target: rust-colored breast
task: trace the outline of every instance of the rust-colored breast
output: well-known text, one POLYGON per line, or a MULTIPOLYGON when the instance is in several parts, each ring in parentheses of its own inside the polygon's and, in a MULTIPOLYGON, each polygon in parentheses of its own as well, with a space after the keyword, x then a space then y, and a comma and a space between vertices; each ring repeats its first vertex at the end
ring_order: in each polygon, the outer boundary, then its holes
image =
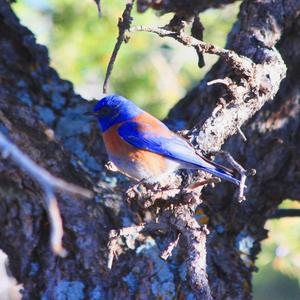
POLYGON ((103 137, 106 149, 108 153, 114 156, 118 156, 122 155, 127 156, 130 152, 134 151, 135 148, 126 142, 120 137, 118 133, 118 129, 122 123, 113 126, 103 133, 103 137))
MULTIPOLYGON (((131 145, 125 141, 120 137, 118 133, 118 128, 123 124, 121 123, 113 126, 103 133, 103 137, 107 152, 109 156, 121 171, 129 176, 137 179, 141 179, 145 177, 158 176, 162 174, 167 171, 166 169, 167 167, 166 158, 159 154, 150 151, 137 148, 131 145), (113 158, 116 158, 115 162, 113 158)), ((137 121, 135 118, 131 121, 137 121)), ((143 126, 148 126, 146 125, 139 123, 143 126)))

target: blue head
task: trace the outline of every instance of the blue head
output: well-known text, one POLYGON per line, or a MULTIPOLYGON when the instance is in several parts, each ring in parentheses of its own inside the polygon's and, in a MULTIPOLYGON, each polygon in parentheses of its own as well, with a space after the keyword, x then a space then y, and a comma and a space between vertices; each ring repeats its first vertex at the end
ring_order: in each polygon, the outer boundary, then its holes
POLYGON ((139 114, 144 112, 132 102, 124 97, 117 95, 110 95, 103 98, 95 105, 94 110, 94 114, 97 118, 99 122, 102 132, 104 132, 112 126, 118 123, 131 119, 135 117, 139 114))

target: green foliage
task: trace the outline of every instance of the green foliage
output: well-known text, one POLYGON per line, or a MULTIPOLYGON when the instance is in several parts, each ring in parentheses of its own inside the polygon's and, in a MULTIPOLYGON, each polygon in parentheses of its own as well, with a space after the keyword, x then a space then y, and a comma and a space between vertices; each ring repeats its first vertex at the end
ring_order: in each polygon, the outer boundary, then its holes
MULTIPOLYGON (((259 261, 261 265, 265 265, 272 263, 273 268, 280 271, 288 276, 298 279, 300 284, 300 220, 296 217, 292 217, 269 221, 266 228, 270 230, 269 239, 264 242, 264 253, 260 256, 259 261), (274 260, 274 254, 276 255, 274 260)), ((300 208, 300 203, 287 200, 282 203, 281 208, 300 208)))
MULTIPOLYGON (((300 291, 299 287, 300 281, 300 222, 299 218, 293 217, 268 221, 266 228, 269 230, 269 238, 263 242, 263 250, 258 259, 257 264, 259 268, 259 272, 253 277, 258 295, 269 295, 269 299, 283 299, 287 300, 297 299, 296 295, 300 296, 300 291), (268 287, 268 289, 263 288, 261 282, 264 282, 268 287), (285 288, 285 295, 283 298, 282 289, 283 285, 285 288)), ((281 204, 280 208, 300 208, 300 203, 290 200, 286 200, 281 204)), ((259 297, 256 299, 266 299, 268 298, 259 297)))
MULTIPOLYGON (((76 90, 86 98, 100 98, 106 68, 118 34, 117 22, 124 8, 124 2, 118 0, 102 1, 103 18, 98 18, 96 6, 92 1, 52 0, 20 0, 14 7, 24 24, 30 28, 36 35, 39 42, 46 44, 49 48, 52 66, 59 71, 61 76, 73 82, 76 90)), ((157 36, 149 33, 134 33, 128 44, 123 45, 118 55, 111 79, 111 92, 121 94, 132 99, 144 108, 159 117, 164 117, 168 111, 186 92, 193 85, 197 84, 217 58, 212 56, 205 56, 206 67, 200 70, 197 66, 197 57, 194 50, 185 47, 170 39, 161 39, 157 36)), ((236 16, 238 4, 229 6, 223 10, 210 10, 200 16, 205 27, 204 40, 224 46, 226 37, 236 16)), ((146 24, 165 25, 171 19, 171 14, 158 17, 150 9, 146 13, 140 14, 133 10, 134 25, 146 24)))

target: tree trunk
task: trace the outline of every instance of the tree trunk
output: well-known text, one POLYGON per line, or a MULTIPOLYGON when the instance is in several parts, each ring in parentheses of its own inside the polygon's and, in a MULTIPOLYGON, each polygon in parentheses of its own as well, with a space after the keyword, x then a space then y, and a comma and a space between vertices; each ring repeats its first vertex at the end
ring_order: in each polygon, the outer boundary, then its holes
MULTIPOLYGON (((239 205, 236 200, 236 189, 230 184, 218 184, 216 188, 205 188, 201 195, 205 212, 209 217, 209 233, 206 240, 207 267, 203 270, 208 277, 209 292, 200 292, 192 286, 190 270, 187 266, 186 240, 182 240, 167 261, 160 259, 161 249, 165 247, 164 236, 144 235, 136 241, 134 236, 127 236, 118 250, 118 260, 114 262, 112 270, 107 269, 107 245, 109 230, 141 223, 146 214, 131 208, 125 201, 125 192, 129 185, 123 176, 106 170, 105 165, 107 159, 97 125, 82 113, 92 110, 93 103, 84 100, 74 93, 72 83, 60 79, 56 72, 50 67, 46 48, 37 44, 31 32, 22 27, 6 1, 0 0, 0 130, 33 160, 53 174, 68 181, 95 191, 96 196, 89 200, 60 193, 58 198, 64 224, 64 244, 68 251, 67 258, 59 258, 52 253, 49 246, 49 224, 43 202, 43 194, 40 186, 14 163, 9 158, 0 160, 0 242, 0 248, 8 254, 13 275, 24 285, 23 299, 194 299, 209 299, 210 293, 214 299, 251 299, 251 279, 255 266, 255 260, 260 251, 260 242, 268 235, 263 226, 284 198, 299 200, 300 149, 299 96, 300 40, 299 1, 248 0, 242 3, 239 18, 228 38, 227 48, 247 57, 266 70, 270 64, 278 73, 283 69, 274 47, 278 49, 287 67, 287 73, 274 100, 261 107, 267 99, 260 103, 258 98, 248 96, 240 106, 249 104, 256 108, 247 114, 252 118, 241 121, 247 142, 232 129, 223 136, 219 132, 215 138, 208 121, 221 97, 230 102, 230 96, 222 86, 204 84, 214 79, 231 77, 238 86, 243 84, 235 72, 221 60, 212 68, 203 81, 173 108, 166 121, 177 130, 183 123, 185 128, 192 128, 196 143, 203 151, 216 150, 208 140, 216 139, 214 145, 222 145, 229 135, 236 134, 225 142, 225 147, 244 167, 257 169, 257 175, 248 179, 247 200, 239 205)), ((154 8, 183 15, 194 14, 210 7, 216 7, 233 1, 228 0, 202 1, 182 1, 163 1, 154 8)), ((265 89, 270 90, 269 99, 273 97, 276 87, 266 85, 265 89)), ((137 1, 146 7, 151 1, 137 1)))

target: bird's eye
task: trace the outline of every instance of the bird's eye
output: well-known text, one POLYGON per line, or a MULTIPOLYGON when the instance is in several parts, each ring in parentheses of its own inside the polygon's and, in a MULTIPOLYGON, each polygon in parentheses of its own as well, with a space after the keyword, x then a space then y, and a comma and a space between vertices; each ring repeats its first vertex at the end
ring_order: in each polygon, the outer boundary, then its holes
POLYGON ((109 114, 110 113, 110 109, 107 107, 103 107, 98 111, 98 115, 101 116, 105 116, 109 114))

